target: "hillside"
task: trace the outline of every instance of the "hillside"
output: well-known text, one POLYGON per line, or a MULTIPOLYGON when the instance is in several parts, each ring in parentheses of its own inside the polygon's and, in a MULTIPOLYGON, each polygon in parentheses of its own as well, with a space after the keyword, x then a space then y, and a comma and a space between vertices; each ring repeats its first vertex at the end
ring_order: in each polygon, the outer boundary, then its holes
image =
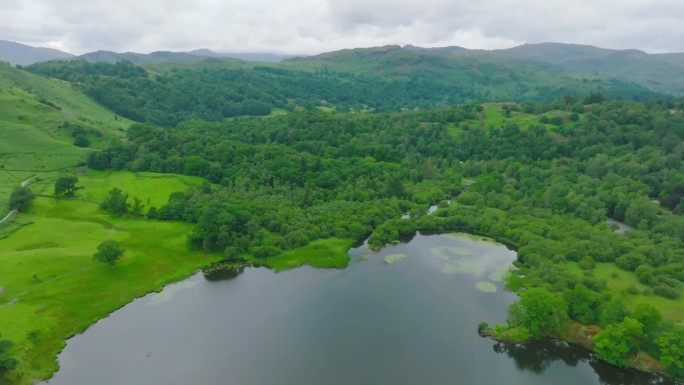
POLYGON ((309 57, 289 59, 284 61, 298 67, 317 68, 323 66, 342 71, 356 71, 369 72, 392 77, 419 76, 437 76, 456 79, 460 76, 495 78, 500 86, 509 79, 525 84, 564 85, 568 86, 578 79, 614 81, 637 84, 654 92, 676 96, 684 96, 684 54, 679 53, 663 54, 649 54, 636 50, 614 50, 585 45, 553 43, 536 44, 527 44, 507 49, 487 51, 457 47, 444 47, 426 48, 409 45, 402 47, 394 46, 341 50, 309 57))
POLYGON ((151 64, 156 63, 174 63, 178 64, 187 63, 195 63, 214 56, 207 56, 190 53, 180 52, 159 51, 146 54, 134 53, 132 52, 120 53, 109 51, 96 51, 78 56, 75 59, 85 60, 90 62, 101 63, 115 63, 121 61, 127 61, 137 65, 151 64))
POLYGON ((572 92, 576 89, 585 92, 592 87, 581 86, 584 81, 601 81, 609 84, 607 89, 622 88, 614 96, 625 93, 623 87, 633 88, 629 92, 649 92, 677 96, 684 96, 684 61, 681 53, 661 54, 649 54, 636 50, 614 50, 585 45, 554 43, 524 44, 510 49, 490 50, 468 49, 456 46, 426 48, 411 45, 348 49, 301 57, 289 55, 266 53, 225 53, 202 49, 185 52, 158 51, 145 54, 129 52, 96 51, 73 57, 95 63, 116 63, 120 61, 127 61, 137 65, 150 66, 221 64, 231 65, 243 61, 296 70, 317 70, 324 68, 340 72, 381 76, 392 80, 423 79, 437 79, 461 86, 470 84, 485 85, 479 89, 486 95, 474 98, 478 100, 505 100, 514 98, 541 101, 549 99, 535 88, 565 88, 572 92))
POLYGON ((490 55, 463 55, 435 50, 404 49, 397 46, 344 50, 311 57, 291 59, 278 63, 252 63, 229 59, 210 58, 200 62, 151 64, 136 66, 127 61, 114 64, 102 62, 93 63, 81 60, 41 63, 26 67, 30 72, 72 82, 101 104, 133 120, 171 127, 190 118, 217 121, 236 116, 265 115, 284 110, 323 108, 339 111, 356 111, 377 112, 406 109, 425 108, 483 101, 546 102, 568 95, 584 96, 593 93, 600 93, 609 98, 640 100, 661 99, 665 97, 636 84, 614 80, 594 80, 573 78, 570 73, 558 67, 513 59, 503 59, 490 55))
POLYGON ((75 56, 71 54, 61 51, 55 49, 47 48, 34 47, 10 41, 0 40, 0 61, 6 61, 13 65, 28 65, 38 62, 56 59, 65 59, 75 56))
POLYGON ((0 155, 0 216, 4 216, 10 192, 22 181, 34 176, 48 177, 58 171, 81 163, 89 149, 74 146, 74 133, 83 133, 90 143, 89 147, 104 147, 112 136, 119 136, 130 123, 127 119, 119 117, 96 103, 64 82, 46 79, 12 67, 3 63, 0 67, 0 155))
POLYGON ((636 50, 612 50, 583 45, 552 43, 528 44, 504 50, 494 51, 499 56, 510 58, 552 64, 574 72, 582 76, 599 78, 603 79, 614 78, 643 85, 654 91, 680 96, 684 95, 684 61, 683 54, 649 54, 636 50))
POLYGON ((369 73, 392 79, 431 79, 456 85, 467 86, 479 89, 485 94, 484 100, 531 100, 535 101, 550 100, 548 92, 560 96, 556 91, 561 90, 566 93, 587 93, 599 89, 612 97, 635 98, 636 93, 648 98, 654 93, 670 93, 662 89, 656 90, 631 78, 620 79, 615 76, 598 76, 571 68, 566 68, 554 62, 537 60, 531 55, 521 55, 517 56, 496 51, 470 50, 459 47, 429 48, 413 47, 386 46, 380 47, 342 50, 309 57, 289 59, 282 63, 295 68, 329 68, 336 71, 369 73))

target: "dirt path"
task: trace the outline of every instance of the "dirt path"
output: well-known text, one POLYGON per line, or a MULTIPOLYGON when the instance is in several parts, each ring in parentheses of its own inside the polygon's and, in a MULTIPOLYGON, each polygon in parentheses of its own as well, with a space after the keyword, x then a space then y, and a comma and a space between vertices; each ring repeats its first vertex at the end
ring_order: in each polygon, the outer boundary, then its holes
POLYGON ((23 187, 25 187, 33 181, 36 177, 37 176, 32 176, 32 177, 26 180, 21 182, 20 186, 23 187))
POLYGON ((1 221, 0 219, 0 227, 10 223, 13 218, 17 215, 18 211, 17 209, 14 209, 8 213, 1 221))

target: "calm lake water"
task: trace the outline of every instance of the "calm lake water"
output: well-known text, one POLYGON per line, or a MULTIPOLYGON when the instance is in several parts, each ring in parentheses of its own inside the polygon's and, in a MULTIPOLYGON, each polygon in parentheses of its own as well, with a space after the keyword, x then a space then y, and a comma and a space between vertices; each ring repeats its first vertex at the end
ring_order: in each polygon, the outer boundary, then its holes
POLYGON ((463 235, 418 235, 409 242, 389 247, 375 254, 363 246, 350 250, 352 261, 347 269, 336 270, 304 268, 278 273, 262 268, 250 268, 232 279, 209 281, 199 274, 134 301, 70 340, 59 358, 61 369, 48 383, 52 385, 109 384, 308 385, 335 384, 421 384, 516 385, 669 384, 673 382, 627 370, 620 370, 596 361, 584 350, 553 342, 506 346, 477 336, 478 322, 504 322, 508 305, 516 299, 515 294, 504 291, 499 278, 515 257, 515 253, 502 246, 463 235))

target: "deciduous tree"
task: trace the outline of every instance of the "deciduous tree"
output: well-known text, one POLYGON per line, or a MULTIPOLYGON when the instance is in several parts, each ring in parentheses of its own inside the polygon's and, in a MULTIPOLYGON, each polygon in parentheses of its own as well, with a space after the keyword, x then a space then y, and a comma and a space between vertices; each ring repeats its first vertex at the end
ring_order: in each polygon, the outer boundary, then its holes
POLYGON ((97 246, 97 251, 94 255, 94 259, 104 263, 107 263, 112 266, 116 263, 117 260, 121 258, 125 251, 118 242, 110 239, 103 242, 97 246))
POLYGON ((76 189, 77 189, 76 185, 78 182, 78 178, 74 176, 64 176, 59 178, 55 181, 54 188, 54 195, 61 196, 65 196, 69 197, 73 196, 76 189))

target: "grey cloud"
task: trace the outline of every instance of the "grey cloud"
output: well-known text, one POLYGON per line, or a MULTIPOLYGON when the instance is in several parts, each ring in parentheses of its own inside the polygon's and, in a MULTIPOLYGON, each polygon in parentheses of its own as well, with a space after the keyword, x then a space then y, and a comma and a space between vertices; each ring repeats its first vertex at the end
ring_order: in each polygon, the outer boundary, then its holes
POLYGON ((416 1, 394 0, 211 0, 5 0, 0 3, 0 38, 32 44, 62 44, 66 50, 78 53, 100 49, 123 51, 184 50, 202 47, 227 51, 265 51, 299 53, 315 53, 350 47, 392 44, 459 45, 471 48, 501 48, 526 42, 554 41, 595 45, 610 48, 635 48, 655 52, 684 51, 684 8, 679 0, 560 0, 552 1, 530 0, 523 2, 516 0, 426 0, 416 1))

